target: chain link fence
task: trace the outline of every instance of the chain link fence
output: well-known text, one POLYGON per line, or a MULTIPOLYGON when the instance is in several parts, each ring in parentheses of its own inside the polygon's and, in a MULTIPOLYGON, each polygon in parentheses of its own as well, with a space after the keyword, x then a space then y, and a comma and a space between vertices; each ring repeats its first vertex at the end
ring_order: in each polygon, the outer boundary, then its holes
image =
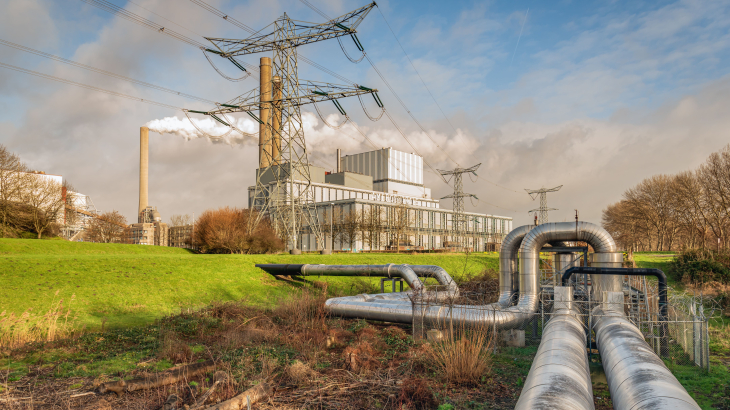
MULTIPOLYGON (((427 287, 424 292, 411 296, 413 315, 413 339, 435 341, 458 338, 460 332, 477 330, 491 333, 491 337, 503 344, 511 346, 539 346, 543 329, 552 316, 554 287, 560 284, 560 275, 555 273, 550 265, 546 263, 541 271, 541 290, 538 296, 538 310, 535 314, 516 313, 514 308, 503 308, 496 304, 499 294, 494 288, 470 290, 455 296, 437 287, 427 287), (501 328, 499 324, 509 315, 514 318, 508 329, 501 328)), ((655 279, 624 277, 624 313, 639 329, 655 352, 667 362, 674 365, 698 367, 709 371, 709 319, 714 311, 712 300, 670 290, 668 317, 663 322, 659 316, 658 292, 655 279)), ((593 310, 602 302, 593 299, 589 275, 577 275, 570 280, 574 290, 574 304, 578 309, 578 315, 586 329, 591 329, 597 317, 593 310)), ((586 346, 591 347, 590 354, 597 354, 595 339, 587 331, 586 346)))

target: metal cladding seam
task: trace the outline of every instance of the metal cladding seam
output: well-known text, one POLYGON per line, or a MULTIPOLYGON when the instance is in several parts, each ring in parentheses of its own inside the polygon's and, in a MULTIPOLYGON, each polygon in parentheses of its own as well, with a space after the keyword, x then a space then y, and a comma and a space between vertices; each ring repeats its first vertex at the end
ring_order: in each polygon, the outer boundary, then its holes
POLYGON ((578 318, 578 308, 572 304, 572 287, 556 286, 555 291, 555 308, 554 313, 544 329, 542 340, 515 408, 520 410, 533 409, 551 409, 594 410, 594 405, 588 359, 585 347, 585 331, 582 323, 578 318))
MULTIPOLYGON (((614 407, 618 410, 662 409, 681 409, 701 409, 676 378, 646 342, 642 334, 635 325, 628 320, 622 311, 618 311, 614 308, 598 306, 593 311, 595 318, 593 328, 614 407)), ((623 292, 607 292, 614 293, 619 300, 623 300, 623 292)))

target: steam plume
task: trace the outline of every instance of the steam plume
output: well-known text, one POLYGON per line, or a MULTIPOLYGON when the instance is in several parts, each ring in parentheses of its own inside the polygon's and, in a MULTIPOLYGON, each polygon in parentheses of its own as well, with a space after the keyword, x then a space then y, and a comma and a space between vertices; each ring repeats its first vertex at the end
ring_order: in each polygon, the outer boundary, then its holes
MULTIPOLYGON (((257 143, 257 137, 243 135, 235 130, 223 137, 219 138, 210 138, 221 136, 228 132, 230 128, 210 118, 198 119, 193 118, 194 127, 187 118, 181 119, 177 117, 167 117, 162 119, 158 119, 151 121, 146 124, 149 130, 160 134, 170 134, 179 136, 189 140, 201 138, 208 139, 214 143, 225 143, 231 145, 237 145, 241 144, 254 145, 257 143)), ((258 130, 257 124, 250 119, 242 118, 238 118, 234 123, 237 129, 250 134, 256 134, 258 130)))

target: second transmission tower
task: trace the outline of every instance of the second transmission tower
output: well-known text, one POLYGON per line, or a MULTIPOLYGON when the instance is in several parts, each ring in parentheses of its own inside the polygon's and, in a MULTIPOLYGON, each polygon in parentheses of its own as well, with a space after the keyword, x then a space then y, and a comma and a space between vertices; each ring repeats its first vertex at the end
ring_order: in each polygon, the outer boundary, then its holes
POLYGON ((547 192, 555 192, 561 189, 563 185, 548 189, 544 188, 534 190, 524 189, 530 196, 534 201, 538 195, 540 198, 540 207, 529 211, 527 211, 531 213, 536 211, 538 214, 537 224, 543 224, 548 222, 548 211, 557 209, 547 207, 547 192))
POLYGON ((469 168, 456 168, 452 170, 438 170, 441 175, 446 176, 453 176, 454 182, 454 193, 440 198, 445 199, 452 198, 454 210, 452 220, 452 241, 456 242, 458 248, 466 247, 463 241, 466 228, 466 218, 464 214, 464 198, 467 197, 479 199, 475 195, 463 192, 463 188, 462 175, 466 173, 471 173, 476 175, 476 171, 481 164, 477 164, 469 168))

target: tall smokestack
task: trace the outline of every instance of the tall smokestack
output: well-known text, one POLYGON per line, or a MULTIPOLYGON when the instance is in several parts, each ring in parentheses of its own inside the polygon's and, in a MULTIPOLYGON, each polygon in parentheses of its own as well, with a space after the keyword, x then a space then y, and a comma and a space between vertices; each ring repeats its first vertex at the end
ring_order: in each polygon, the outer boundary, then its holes
POLYGON ((281 139, 282 117, 282 105, 281 101, 283 97, 282 82, 280 76, 273 76, 273 99, 280 101, 273 104, 273 124, 271 132, 272 140, 272 158, 273 164, 280 164, 281 160, 281 139))
POLYGON ((336 169, 337 173, 338 173, 342 172, 341 167, 341 149, 337 149, 336 152, 336 169))
POLYGON ((140 175, 139 198, 139 207, 138 216, 148 205, 148 156, 149 134, 149 129, 146 127, 140 127, 140 175))
POLYGON ((272 78, 271 57, 260 57, 260 118, 262 122, 259 126, 259 168, 264 168, 270 166, 271 162, 271 145, 272 143, 271 138, 270 121, 272 89, 272 78))

